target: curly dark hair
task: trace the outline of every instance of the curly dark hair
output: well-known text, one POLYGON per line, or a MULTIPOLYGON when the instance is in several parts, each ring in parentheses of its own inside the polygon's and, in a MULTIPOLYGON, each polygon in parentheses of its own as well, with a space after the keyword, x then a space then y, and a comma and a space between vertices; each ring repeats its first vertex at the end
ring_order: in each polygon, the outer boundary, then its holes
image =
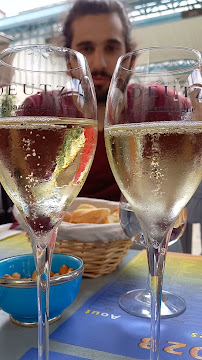
POLYGON ((132 47, 131 40, 131 25, 125 8, 119 1, 115 0, 77 0, 73 6, 70 10, 66 18, 63 29, 63 33, 65 40, 64 46, 71 48, 71 45, 73 37, 72 28, 72 24, 74 20, 80 17, 87 15, 107 14, 116 13, 118 14, 122 23, 124 32, 126 51, 127 52, 131 51, 132 47))

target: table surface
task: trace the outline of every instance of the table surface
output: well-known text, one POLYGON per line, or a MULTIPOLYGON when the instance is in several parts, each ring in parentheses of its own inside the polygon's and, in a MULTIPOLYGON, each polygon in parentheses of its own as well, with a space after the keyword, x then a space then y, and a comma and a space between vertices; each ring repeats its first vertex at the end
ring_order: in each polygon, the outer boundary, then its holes
MULTIPOLYGON (((0 344, 1 360, 18 360, 32 347, 37 347, 37 328, 30 328, 18 326, 11 321, 8 314, 1 310, 0 311, 0 344)), ((117 278, 120 272, 126 264, 132 260, 136 256, 139 251, 135 250, 129 250, 126 256, 116 270, 109 274, 100 277, 96 279, 83 278, 81 284, 79 293, 73 304, 64 310, 61 318, 54 323, 50 325, 50 334, 76 311, 88 299, 107 283, 117 278)), ((98 351, 68 344, 66 344, 50 340, 50 350, 65 354, 67 354, 94 360, 129 360, 130 358, 98 351)), ((32 251, 30 243, 28 243, 25 236, 17 235, 5 240, 0 241, 0 259, 21 254, 31 253, 32 251)))
MULTIPOLYGON (((118 286, 121 284, 119 280, 122 276, 122 286, 128 282, 127 285, 131 286, 131 279, 134 279, 133 274, 138 271, 138 275, 135 281, 145 281, 147 274, 146 257, 143 255, 144 263, 137 265, 141 267, 131 267, 131 263, 136 263, 140 256, 135 259, 135 261, 131 262, 140 251, 132 249, 127 254, 117 269, 108 275, 104 275, 96 279, 82 278, 81 285, 79 293, 73 304, 64 310, 61 318, 54 323, 50 324, 50 335, 82 306, 89 299, 105 285, 112 282, 118 286), (130 269, 129 273, 132 278, 128 277, 128 272, 125 273, 126 265, 130 262, 130 269)), ((192 313, 188 309, 191 310, 192 298, 192 290, 194 287, 198 289, 202 273, 201 266, 202 257, 196 257, 189 255, 174 253, 171 258, 169 255, 166 265, 167 273, 165 270, 165 284, 170 287, 169 291, 174 289, 174 284, 176 279, 180 283, 182 295, 185 295, 184 290, 186 287, 186 296, 189 292, 190 303, 187 302, 188 308, 185 316, 180 318, 181 324, 187 325, 191 321, 191 325, 195 324, 189 318, 192 313), (173 266, 173 260, 180 265, 173 266), (176 270, 182 275, 179 279, 176 270), (192 276, 197 270, 197 276, 192 276), (188 284, 192 283, 193 288, 188 284), (167 278, 166 273, 170 274, 167 278)), ((7 360, 18 360, 31 348, 37 348, 37 328, 30 328, 18 326, 11 321, 8 314, 0 309, 0 359, 7 360)), ((115 354, 112 352, 99 351, 88 347, 78 346, 63 342, 50 340, 50 351, 56 352, 62 354, 70 355, 93 360, 131 360, 135 358, 115 354)), ((0 241, 0 259, 21 254, 32 253, 31 245, 27 240, 26 234, 20 234, 0 241)), ((197 327, 192 329, 192 331, 200 331, 199 326, 201 322, 200 317, 200 309, 197 318, 197 327)), ((201 303, 200 292, 200 296, 196 299, 199 308, 201 303)), ((200 342, 201 338, 195 341, 197 346, 201 346, 200 342)), ((173 326, 177 329, 179 319, 173 326)), ((188 352, 186 359, 190 358, 188 352)), ((190 339, 186 341, 190 345, 190 339)), ((175 336, 174 339, 165 339, 175 341, 175 336)), ((198 348, 202 352, 202 347, 198 348)), ((167 360, 166 354, 163 355, 167 360)), ((197 359, 202 357, 193 357, 197 359)), ((192 336, 192 343, 194 339, 192 336)))

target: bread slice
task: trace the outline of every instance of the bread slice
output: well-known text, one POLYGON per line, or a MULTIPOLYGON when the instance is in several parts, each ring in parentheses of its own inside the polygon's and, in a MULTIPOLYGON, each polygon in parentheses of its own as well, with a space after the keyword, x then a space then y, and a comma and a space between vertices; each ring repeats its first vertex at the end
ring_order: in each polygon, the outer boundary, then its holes
POLYGON ((102 224, 106 223, 107 219, 107 218, 110 214, 110 209, 106 208, 100 208, 90 209, 87 208, 83 209, 78 209, 73 212, 71 216, 70 222, 73 223, 87 223, 102 224))
POLYGON ((77 210, 80 209, 95 209, 97 208, 93 205, 89 204, 80 204, 77 209, 77 210))
POLYGON ((177 228, 182 225, 186 223, 185 222, 187 221, 187 210, 188 209, 184 208, 179 215, 175 222, 174 227, 175 228, 177 228))
POLYGON ((108 217, 108 222, 111 223, 119 223, 120 221, 119 212, 119 208, 115 209, 108 217))

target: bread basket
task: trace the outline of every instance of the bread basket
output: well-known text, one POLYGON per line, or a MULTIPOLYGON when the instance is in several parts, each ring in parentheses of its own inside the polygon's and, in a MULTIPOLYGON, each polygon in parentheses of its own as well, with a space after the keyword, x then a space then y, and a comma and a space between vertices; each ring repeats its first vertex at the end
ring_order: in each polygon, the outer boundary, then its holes
MULTIPOLYGON (((58 231, 58 235, 56 240, 54 253, 61 254, 67 254, 76 256, 82 259, 84 264, 84 271, 83 276, 91 278, 96 278, 104 274, 108 274, 115 270, 122 260, 133 243, 130 239, 128 239, 121 227, 120 223, 98 224, 72 224, 63 221, 59 227, 58 231)), ((80 204, 90 204, 95 206, 98 208, 108 208, 112 211, 116 209, 119 205, 119 203, 105 200, 79 197, 74 200, 74 201, 68 210, 71 214, 80 204)), ((23 228, 23 223, 16 208, 14 208, 14 216, 23 228)))

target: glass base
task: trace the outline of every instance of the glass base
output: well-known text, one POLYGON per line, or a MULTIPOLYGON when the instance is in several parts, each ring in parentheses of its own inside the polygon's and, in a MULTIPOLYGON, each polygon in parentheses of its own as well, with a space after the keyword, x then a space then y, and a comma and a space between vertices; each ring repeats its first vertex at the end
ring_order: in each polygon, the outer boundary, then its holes
MULTIPOLYGON (((150 292, 146 289, 136 289, 138 290, 133 290, 126 293, 121 296, 119 300, 119 304, 122 309, 127 312, 133 315, 146 318, 150 318, 150 292)), ((181 314, 185 311, 186 307, 185 301, 179 296, 166 291, 162 291, 161 314, 161 318, 166 318, 173 317, 177 316, 181 314)))

